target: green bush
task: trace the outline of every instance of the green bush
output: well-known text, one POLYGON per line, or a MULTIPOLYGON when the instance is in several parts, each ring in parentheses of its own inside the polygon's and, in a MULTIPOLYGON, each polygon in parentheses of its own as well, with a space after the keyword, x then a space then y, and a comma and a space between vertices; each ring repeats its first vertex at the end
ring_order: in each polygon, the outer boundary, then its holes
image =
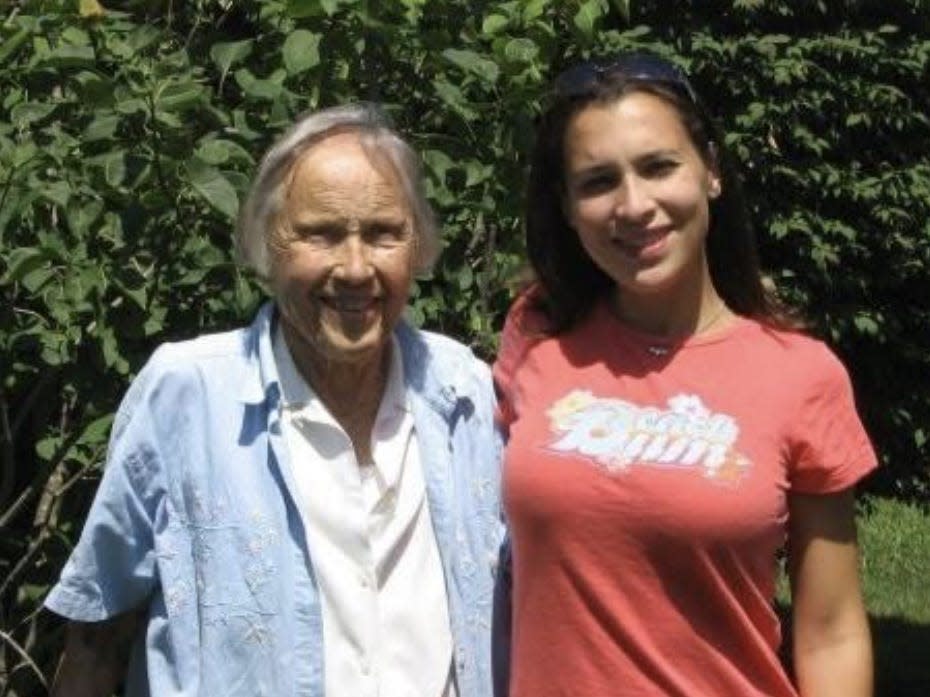
POLYGON ((742 165, 767 268, 780 291, 843 356, 854 377, 859 403, 886 466, 871 488, 909 496, 929 495, 930 303, 926 289, 930 255, 930 121, 922 108, 930 101, 930 10, 918 0, 894 3, 852 2, 545 0, 265 0, 261 2, 128 0, 105 9, 94 0, 25 1, 6 4, 0 23, 0 391, 0 632, 0 694, 35 694, 58 649, 57 625, 35 611, 77 536, 104 456, 108 426, 120 395, 156 343, 244 323, 264 296, 258 284, 231 262, 230 225, 259 155, 298 112, 358 98, 382 102, 424 155, 429 193, 443 221, 446 249, 434 276, 416 286, 410 314, 420 323, 467 340, 489 358, 523 258, 519 219, 526 157, 549 77, 580 57, 639 47, 674 56, 686 66, 722 123, 742 165))

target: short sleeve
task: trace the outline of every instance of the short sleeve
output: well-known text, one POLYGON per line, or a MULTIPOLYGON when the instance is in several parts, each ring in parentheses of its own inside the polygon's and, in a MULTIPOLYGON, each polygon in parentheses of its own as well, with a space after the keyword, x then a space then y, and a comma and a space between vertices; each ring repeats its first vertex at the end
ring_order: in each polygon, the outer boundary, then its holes
MULTIPOLYGON (((59 581, 45 600, 45 607, 71 620, 90 622, 101 621, 138 607, 148 599, 154 588, 156 567, 153 526, 161 476, 160 457, 151 434, 144 404, 135 405, 143 400, 145 391, 141 384, 134 384, 121 405, 114 424, 106 467, 78 542, 63 570, 59 581)), ((138 382, 146 382, 141 375, 138 382)))
POLYGON ((792 416, 793 430, 791 436, 792 452, 790 474, 791 490, 803 493, 829 493, 849 488, 877 466, 876 455, 856 410, 852 385, 843 364, 824 346, 818 343, 819 352, 806 370, 806 388, 801 390, 798 412, 792 416))
POLYGON ((544 321, 537 311, 532 310, 532 299, 534 291, 530 289, 516 299, 509 311, 501 334, 497 358, 492 369, 495 389, 497 394, 497 405, 495 416, 498 425, 505 434, 517 416, 519 397, 517 391, 515 377, 529 350, 542 334, 544 321))

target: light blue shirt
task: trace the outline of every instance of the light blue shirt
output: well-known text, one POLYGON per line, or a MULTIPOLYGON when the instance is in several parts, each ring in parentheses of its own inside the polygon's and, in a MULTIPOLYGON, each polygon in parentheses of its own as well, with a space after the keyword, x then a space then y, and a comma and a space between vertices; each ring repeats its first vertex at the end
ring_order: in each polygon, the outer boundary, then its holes
MULTIPOLYGON (((320 601, 280 419, 281 394, 271 343, 274 306, 267 304, 249 328, 160 347, 130 387, 115 420, 105 472, 79 542, 45 604, 50 610, 76 621, 100 621, 143 605, 149 617, 134 649, 127 681, 127 696, 217 695, 251 697, 323 697, 323 638, 320 601)), ((402 353, 406 387, 420 447, 430 512, 443 565, 454 645, 454 667, 460 697, 485 697, 491 694, 490 631, 494 576, 503 529, 500 514, 500 440, 493 423, 494 397, 489 368, 458 342, 401 324, 395 332, 402 353)))

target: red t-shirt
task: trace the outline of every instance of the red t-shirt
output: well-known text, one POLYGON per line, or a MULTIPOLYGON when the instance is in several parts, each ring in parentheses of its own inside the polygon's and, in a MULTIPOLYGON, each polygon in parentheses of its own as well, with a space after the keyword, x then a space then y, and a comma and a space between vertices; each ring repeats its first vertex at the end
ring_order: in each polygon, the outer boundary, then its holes
POLYGON ((777 549, 785 542, 788 492, 826 493, 848 488, 876 465, 875 455, 857 415, 846 370, 823 344, 801 334, 774 330, 740 317, 719 331, 704 333, 672 347, 621 325, 602 302, 574 330, 555 338, 532 337, 537 320, 521 299, 508 317, 494 374, 500 393, 499 420, 509 432, 504 468, 504 502, 513 544, 514 574, 510 697, 613 695, 680 697, 797 697, 776 653, 781 637, 773 602, 777 549))

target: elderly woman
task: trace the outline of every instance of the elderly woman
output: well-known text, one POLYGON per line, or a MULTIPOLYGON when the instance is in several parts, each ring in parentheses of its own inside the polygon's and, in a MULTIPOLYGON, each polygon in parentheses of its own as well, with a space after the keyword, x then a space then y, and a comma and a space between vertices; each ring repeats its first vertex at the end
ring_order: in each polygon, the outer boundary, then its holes
POLYGON ((499 537, 498 447, 493 424, 493 392, 488 368, 459 343, 412 328, 402 318, 412 277, 430 268, 438 253, 437 234, 414 153, 369 105, 320 110, 300 120, 265 156, 240 216, 237 244, 242 259, 266 279, 274 295, 248 328, 160 347, 134 382, 118 412, 105 473, 80 540, 45 605, 72 621, 54 695, 108 695, 122 677, 130 645, 127 695, 322 696, 400 695, 480 697, 489 693, 490 602, 499 537))

